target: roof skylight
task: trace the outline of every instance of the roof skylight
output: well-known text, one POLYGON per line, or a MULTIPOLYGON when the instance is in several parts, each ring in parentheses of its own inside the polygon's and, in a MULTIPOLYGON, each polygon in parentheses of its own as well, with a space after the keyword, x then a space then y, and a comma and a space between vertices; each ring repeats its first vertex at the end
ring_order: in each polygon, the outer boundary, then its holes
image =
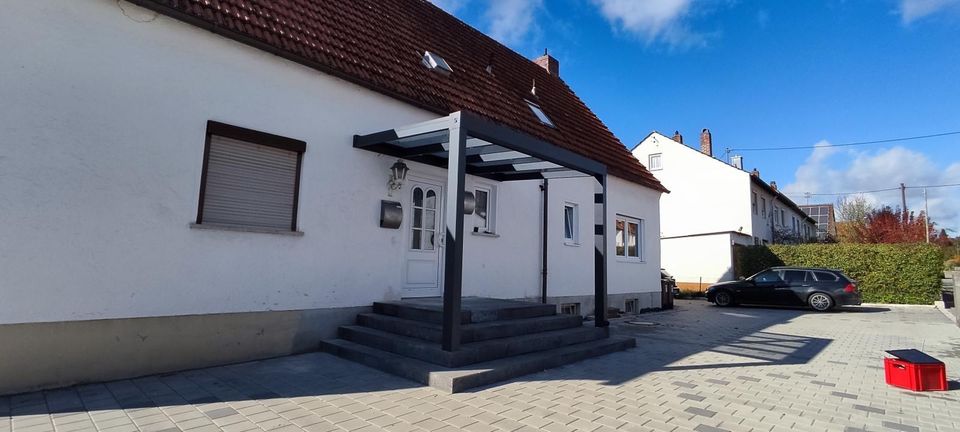
POLYGON ((431 53, 430 51, 425 51, 422 59, 422 63, 427 67, 445 74, 448 74, 452 72, 452 68, 450 66, 442 57, 435 53, 431 53))
POLYGON ((526 99, 526 102, 532 111, 542 123, 546 125, 552 127, 556 127, 551 120, 542 110, 539 105, 526 99))

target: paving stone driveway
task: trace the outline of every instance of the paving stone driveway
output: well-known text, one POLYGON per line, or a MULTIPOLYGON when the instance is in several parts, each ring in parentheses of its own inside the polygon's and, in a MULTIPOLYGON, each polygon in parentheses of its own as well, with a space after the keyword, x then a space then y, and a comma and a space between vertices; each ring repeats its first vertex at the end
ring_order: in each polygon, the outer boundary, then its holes
POLYGON ((960 390, 916 394, 887 387, 883 381, 882 350, 917 347, 946 361, 949 378, 956 379, 960 368, 960 332, 935 309, 923 307, 861 307, 822 315, 801 310, 752 308, 715 308, 701 301, 678 301, 674 311, 645 314, 615 320, 615 331, 637 335, 638 348, 544 372, 468 393, 450 395, 325 354, 315 353, 256 362, 0 398, 0 432, 145 431, 244 431, 425 430, 512 431, 516 430, 655 431, 960 431, 960 390))

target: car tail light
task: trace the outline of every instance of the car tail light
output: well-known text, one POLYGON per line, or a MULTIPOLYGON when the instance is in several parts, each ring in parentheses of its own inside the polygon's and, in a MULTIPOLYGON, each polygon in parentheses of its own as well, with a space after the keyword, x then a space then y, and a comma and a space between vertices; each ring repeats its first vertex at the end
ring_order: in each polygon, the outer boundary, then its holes
POLYGON ((854 284, 850 283, 849 283, 845 286, 844 291, 846 293, 852 293, 856 292, 857 288, 854 284))

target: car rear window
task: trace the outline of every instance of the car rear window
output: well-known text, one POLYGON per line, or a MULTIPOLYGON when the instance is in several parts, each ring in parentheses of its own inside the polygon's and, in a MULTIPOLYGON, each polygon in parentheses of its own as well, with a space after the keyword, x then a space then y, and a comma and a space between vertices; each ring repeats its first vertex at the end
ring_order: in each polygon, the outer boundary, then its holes
POLYGON ((826 272, 818 271, 814 273, 818 281, 836 281, 840 279, 837 276, 832 273, 826 272))

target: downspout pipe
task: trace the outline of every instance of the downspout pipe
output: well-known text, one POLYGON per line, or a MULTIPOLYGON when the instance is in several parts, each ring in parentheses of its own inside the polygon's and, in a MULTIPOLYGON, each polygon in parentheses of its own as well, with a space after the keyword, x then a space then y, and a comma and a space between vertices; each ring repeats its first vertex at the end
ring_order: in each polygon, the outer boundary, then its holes
POLYGON ((542 240, 541 251, 542 266, 541 275, 541 303, 547 304, 547 289, 548 267, 548 235, 549 195, 549 183, 548 179, 544 179, 540 187, 542 194, 542 212, 541 235, 542 240))

